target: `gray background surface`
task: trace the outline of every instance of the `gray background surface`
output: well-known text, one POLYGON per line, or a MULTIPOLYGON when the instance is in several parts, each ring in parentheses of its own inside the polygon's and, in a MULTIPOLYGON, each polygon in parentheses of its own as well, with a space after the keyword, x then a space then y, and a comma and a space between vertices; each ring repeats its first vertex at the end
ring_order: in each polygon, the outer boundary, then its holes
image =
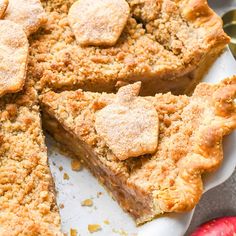
MULTIPOLYGON (((188 236, 197 226, 206 221, 214 218, 223 216, 236 215, 236 169, 231 178, 229 179, 223 184, 211 190, 205 194, 198 205, 194 214, 192 222, 185 236, 188 236)), ((215 11, 220 15, 229 10, 236 7, 236 0, 209 0, 208 2, 215 11)))

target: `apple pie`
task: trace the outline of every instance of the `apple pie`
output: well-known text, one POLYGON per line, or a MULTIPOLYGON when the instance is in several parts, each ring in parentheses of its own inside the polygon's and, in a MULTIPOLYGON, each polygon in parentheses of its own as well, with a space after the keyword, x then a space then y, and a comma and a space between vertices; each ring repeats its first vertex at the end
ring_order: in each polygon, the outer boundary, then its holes
POLYGON ((37 95, 32 82, 28 80, 24 89, 16 94, 12 94, 6 95, 0 99, 0 163, 0 233, 1 236, 31 235, 63 236, 60 232, 60 218, 58 209, 56 203, 53 181, 47 161, 47 150, 44 142, 44 138, 41 127, 41 123, 39 109, 37 102, 37 95))
POLYGON ((43 118, 43 125, 57 140, 77 157, 82 159, 91 171, 108 190, 123 208, 133 216, 138 224, 142 224, 161 214, 168 212, 182 212, 192 209, 198 202, 203 192, 202 175, 216 169, 223 159, 222 138, 236 128, 236 77, 229 78, 216 85, 199 84, 191 97, 179 94, 191 92, 209 66, 229 42, 229 37, 223 32, 221 19, 210 9, 206 0, 42 0, 42 5, 40 0, 0 0, 0 150, 0 236, 29 235, 61 236, 59 211, 57 206, 53 180, 50 172, 41 124, 38 100, 39 92, 43 118))
POLYGON ((49 0, 42 3, 48 15, 48 23, 31 38, 31 54, 34 58, 35 73, 34 77, 39 83, 41 89, 50 88, 57 91, 82 89, 86 91, 103 92, 115 92, 119 87, 138 81, 142 81, 141 95, 153 95, 159 92, 170 92, 180 94, 191 91, 214 59, 229 42, 229 37, 223 32, 221 20, 207 4, 206 0, 126 0, 110 0, 100 1, 82 0, 78 1, 70 0, 49 0))
POLYGON ((146 97, 138 96, 142 84, 139 82, 120 88, 117 94, 86 92, 80 90, 57 93, 51 90, 39 97, 43 113, 43 123, 46 130, 60 143, 75 155, 83 160, 91 171, 110 192, 120 205, 136 219, 137 224, 142 224, 165 212, 182 212, 190 210, 197 204, 203 192, 202 175, 218 168, 223 159, 222 138, 233 131, 236 127, 236 75, 217 84, 199 83, 191 97, 184 95, 175 96, 169 93, 146 97))

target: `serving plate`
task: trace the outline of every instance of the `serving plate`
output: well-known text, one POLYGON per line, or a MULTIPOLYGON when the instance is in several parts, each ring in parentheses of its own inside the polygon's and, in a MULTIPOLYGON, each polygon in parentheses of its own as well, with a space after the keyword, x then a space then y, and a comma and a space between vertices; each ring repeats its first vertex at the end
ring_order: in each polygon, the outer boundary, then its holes
MULTIPOLYGON (((49 152, 49 162, 54 179, 57 193, 57 199, 62 219, 62 230, 69 235, 71 229, 77 230, 78 235, 85 236, 90 235, 88 228, 88 224, 100 224, 101 230, 95 233, 96 236, 104 236, 123 235, 132 236, 136 235, 141 236, 155 236, 159 235, 164 236, 183 236, 189 226, 194 210, 190 212, 181 214, 170 214, 162 216, 154 220, 139 227, 136 226, 133 220, 128 214, 123 212, 116 202, 112 199, 106 191, 88 171, 84 168, 77 172, 71 170, 71 159, 62 154, 55 146, 54 141, 49 137, 46 138, 49 152), (90 199, 94 202, 92 206, 81 206, 81 202, 86 199, 90 199)), ((214 187, 220 184, 230 177, 236 166, 236 135, 235 132, 224 140, 224 160, 220 169, 214 173, 204 176, 205 192, 214 187)), ((224 53, 218 58, 203 80, 207 82, 215 83, 225 78, 236 74, 236 64, 234 59, 229 50, 227 48, 224 53)))

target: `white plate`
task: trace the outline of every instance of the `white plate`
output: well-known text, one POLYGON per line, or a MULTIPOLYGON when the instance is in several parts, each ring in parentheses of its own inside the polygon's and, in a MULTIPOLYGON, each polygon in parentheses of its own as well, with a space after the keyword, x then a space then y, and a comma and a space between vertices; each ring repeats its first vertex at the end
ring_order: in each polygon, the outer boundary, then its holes
MULTIPOLYGON (((143 236, 182 236, 186 231, 190 223, 194 210, 190 212, 182 214, 171 214, 160 217, 140 227, 136 227, 134 221, 128 214, 124 213, 118 205, 108 194, 92 175, 85 169, 77 172, 71 171, 71 159, 60 154, 57 149, 53 148, 54 145, 52 139, 48 137, 47 142, 50 151, 49 156, 50 166, 55 182, 57 193, 57 198, 58 204, 63 204, 64 208, 60 210, 62 221, 62 231, 69 234, 71 228, 78 230, 78 235, 85 236, 90 235, 87 228, 88 224, 98 224, 102 227, 101 231, 94 233, 94 235, 99 236, 127 235, 130 236, 136 235, 143 236), (94 203, 92 207, 81 206, 81 202, 86 199, 92 199, 94 203), (69 175, 69 180, 62 179, 65 172, 69 175), (64 167, 62 171, 58 170, 60 166, 64 167), (111 224, 105 224, 106 219, 111 224), (98 196, 99 191, 103 194, 98 196)), ((227 137, 224 142, 224 162, 220 169, 215 173, 209 175, 204 179, 205 185, 205 192, 210 189, 220 184, 230 177, 236 165, 236 145, 236 135, 235 131, 231 136, 227 137)), ((236 63, 228 49, 218 59, 203 80, 213 83, 232 75, 236 74, 236 63)))

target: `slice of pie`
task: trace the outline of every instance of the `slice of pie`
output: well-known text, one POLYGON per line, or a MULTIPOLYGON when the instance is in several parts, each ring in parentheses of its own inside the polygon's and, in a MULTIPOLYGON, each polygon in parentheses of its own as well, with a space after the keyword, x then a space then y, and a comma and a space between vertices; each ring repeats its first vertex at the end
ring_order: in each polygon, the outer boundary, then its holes
POLYGON ((229 37, 223 32, 221 19, 210 9, 206 0, 127 0, 128 5, 122 0, 111 0, 101 1, 81 0, 77 1, 71 0, 49 0, 42 3, 48 15, 48 21, 45 27, 36 34, 31 40, 32 50, 31 55, 34 56, 35 78, 40 81, 41 89, 49 87, 56 91, 82 89, 87 91, 104 92, 115 92, 120 86, 137 81, 142 81, 141 95, 153 95, 159 92, 166 92, 171 91, 177 95, 192 90, 216 56, 218 55, 229 41, 229 37))
POLYGON ((219 167, 223 159, 222 138, 236 128, 236 107, 234 99, 236 98, 236 77, 232 77, 214 85, 203 83, 199 84, 191 97, 183 95, 177 96, 170 94, 158 94, 153 97, 139 97, 140 83, 136 83, 122 87, 116 94, 85 92, 81 90, 57 93, 50 91, 40 96, 43 113, 43 123, 45 127, 53 137, 85 162, 91 171, 105 186, 124 209, 130 213, 136 220, 137 224, 141 224, 152 219, 156 216, 166 212, 181 212, 190 210, 198 203, 203 191, 202 174, 212 171, 219 167))
POLYGON ((6 95, 0 99, 0 192, 0 236, 16 236, 20 235, 39 236, 63 236, 60 232, 60 218, 58 209, 56 203, 53 180, 47 162, 47 152, 41 127, 40 115, 37 100, 37 94, 33 87, 32 81, 27 80, 24 90, 16 94, 6 95))

